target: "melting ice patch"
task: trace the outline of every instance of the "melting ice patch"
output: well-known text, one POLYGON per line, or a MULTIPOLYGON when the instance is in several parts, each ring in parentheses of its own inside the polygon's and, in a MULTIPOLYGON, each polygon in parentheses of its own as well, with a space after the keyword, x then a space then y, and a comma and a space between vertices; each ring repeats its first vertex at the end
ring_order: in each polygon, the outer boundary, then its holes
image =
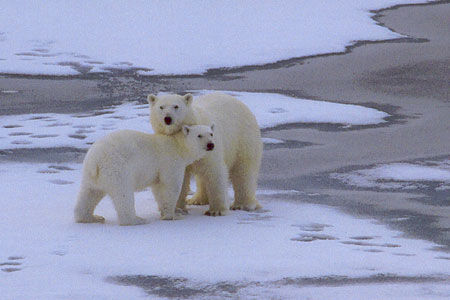
MULTIPOLYGON (((314 292, 316 297, 332 287, 311 286, 294 288, 288 284, 290 280, 327 282, 327 278, 348 279, 358 282, 360 278, 399 276, 449 278, 450 260, 441 258, 443 254, 430 250, 435 244, 425 241, 403 238, 401 234, 369 219, 356 218, 327 207, 275 199, 273 191, 258 191, 258 197, 265 209, 258 212, 233 211, 229 215, 218 218, 203 216, 206 207, 190 207, 190 213, 178 221, 159 221, 156 204, 149 190, 135 194, 137 214, 149 220, 147 225, 124 227, 118 226, 116 214, 111 202, 107 197, 100 204, 95 213, 106 217, 106 224, 74 224, 73 209, 81 178, 81 164, 54 165, 46 164, 7 163, 0 165, 2 183, 0 187, 0 230, 2 234, 0 246, 0 279, 2 283, 2 298, 11 299, 109 298, 139 298, 144 293, 140 289, 108 283, 105 278, 123 275, 146 275, 160 281, 169 278, 182 278, 196 286, 228 285, 238 290, 241 298, 266 298, 268 289, 272 298, 283 298, 288 291, 295 292, 286 299, 299 299, 314 292)), ((445 283, 427 283, 413 281, 413 285, 395 283, 397 288, 413 298, 424 289, 445 291, 445 283)), ((380 299, 399 299, 383 288, 390 284, 367 286, 367 291, 376 292, 380 299)), ((350 284, 339 288, 346 291, 346 297, 318 297, 322 299, 360 299, 359 288, 348 294, 348 290, 355 285, 350 284)), ((174 280, 178 287, 188 284, 181 280, 174 280)), ((289 195, 302 195, 298 192, 288 191, 289 195)))
POLYGON ((271 138, 262 138, 263 143, 268 144, 281 144, 285 142, 282 140, 271 138))
MULTIPOLYGON (((33 148, 68 147, 87 148, 94 142, 111 131, 121 129, 129 129, 152 133, 151 127, 149 123, 149 104, 125 103, 124 104, 93 112, 73 114, 58 114, 52 113, 42 114, 1 116, 0 121, 0 149, 33 148)), ((225 92, 235 96, 246 104, 254 113, 261 128, 265 128, 288 123, 341 123, 354 125, 383 123, 388 114, 377 110, 360 106, 293 98, 279 94, 236 92, 225 92)), ((194 91, 195 95, 212 91, 194 91)), ((265 140, 266 143, 279 142, 272 140, 265 140)))
POLYGON ((98 139, 112 131, 120 129, 132 129, 151 133, 151 127, 149 123, 149 116, 148 105, 144 105, 136 103, 127 103, 102 110, 86 113, 70 114, 59 114, 53 113, 26 115, 18 115, 2 116, 0 119, 0 149, 23 148, 37 148, 66 147, 87 148, 98 139))
POLYGON ((202 73, 211 68, 231 67, 247 65, 263 64, 295 57, 343 51, 356 40, 380 40, 397 38, 402 36, 376 23, 370 11, 399 4, 424 3, 426 0, 374 0, 370 1, 352 0, 329 1, 290 0, 281 1, 197 1, 194 6, 190 1, 105 1, 48 1, 40 2, 17 0, 1 2, 0 20, 0 73, 65 75, 128 69, 137 69, 146 74, 175 74, 202 73))
MULTIPOLYGON (((256 93, 244 92, 224 91, 226 93, 234 96, 246 104, 255 115, 258 122, 261 128, 273 127, 279 125, 293 123, 324 123, 343 124, 352 126, 355 125, 368 125, 382 123, 386 121, 383 119, 390 115, 378 110, 357 105, 335 103, 331 102, 305 99, 300 99, 274 93, 256 93)), ((214 91, 193 91, 198 94, 206 94, 214 91)))
POLYGON ((436 190, 443 190, 450 189, 450 159, 438 161, 429 161, 425 163, 395 163, 376 166, 372 168, 353 171, 349 173, 334 173, 329 176, 339 180, 347 184, 360 187, 367 188, 398 189, 414 189, 424 187, 423 182, 435 182, 439 184, 436 190))

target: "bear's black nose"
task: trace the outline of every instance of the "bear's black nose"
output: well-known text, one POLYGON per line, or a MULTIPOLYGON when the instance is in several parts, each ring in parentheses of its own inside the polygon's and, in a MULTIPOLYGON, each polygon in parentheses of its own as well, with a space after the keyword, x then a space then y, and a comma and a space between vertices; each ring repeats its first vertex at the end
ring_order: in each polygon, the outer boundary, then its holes
POLYGON ((207 151, 212 151, 214 148, 214 143, 208 143, 207 146, 207 151))
POLYGON ((167 115, 164 119, 164 122, 167 124, 165 125, 170 125, 172 122, 172 118, 168 116, 167 115))

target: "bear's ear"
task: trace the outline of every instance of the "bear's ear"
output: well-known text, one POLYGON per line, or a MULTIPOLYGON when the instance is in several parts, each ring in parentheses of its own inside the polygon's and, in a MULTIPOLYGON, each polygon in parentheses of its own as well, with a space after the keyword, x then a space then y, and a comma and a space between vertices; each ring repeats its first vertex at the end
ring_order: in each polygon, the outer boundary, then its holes
POLYGON ((192 103, 193 98, 192 94, 188 93, 189 94, 184 95, 184 97, 183 97, 185 101, 186 105, 188 105, 192 103))
POLYGON ((182 128, 183 133, 186 137, 189 133, 190 131, 190 126, 186 125, 183 125, 182 128))
POLYGON ((148 94, 147 100, 150 105, 154 105, 156 103, 157 99, 157 97, 155 95, 151 94, 149 96, 148 94))
POLYGON ((213 132, 214 132, 215 125, 213 122, 213 125, 212 123, 210 127, 213 132))

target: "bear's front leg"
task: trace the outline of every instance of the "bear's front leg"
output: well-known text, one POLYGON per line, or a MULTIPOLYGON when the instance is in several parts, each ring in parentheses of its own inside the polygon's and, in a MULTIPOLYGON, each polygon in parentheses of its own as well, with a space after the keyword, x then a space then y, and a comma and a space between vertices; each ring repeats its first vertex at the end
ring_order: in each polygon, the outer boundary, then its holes
POLYGON ((186 198, 190 190, 190 185, 191 173, 190 166, 185 169, 184 177, 182 185, 181 190, 176 206, 176 211, 181 213, 183 214, 187 214, 188 212, 187 208, 186 207, 186 198))
POLYGON ((196 174, 199 179, 200 187, 202 189, 206 192, 207 198, 209 201, 209 210, 205 212, 205 215, 212 216, 223 216, 228 213, 227 196, 227 190, 228 174, 226 166, 221 156, 212 155, 202 160, 196 174))
POLYGON ((154 190, 154 194, 157 199, 161 215, 161 220, 176 220, 181 219, 181 216, 176 214, 176 208, 179 198, 183 183, 184 175, 178 175, 170 169, 170 174, 161 174, 160 183, 155 186, 154 190))

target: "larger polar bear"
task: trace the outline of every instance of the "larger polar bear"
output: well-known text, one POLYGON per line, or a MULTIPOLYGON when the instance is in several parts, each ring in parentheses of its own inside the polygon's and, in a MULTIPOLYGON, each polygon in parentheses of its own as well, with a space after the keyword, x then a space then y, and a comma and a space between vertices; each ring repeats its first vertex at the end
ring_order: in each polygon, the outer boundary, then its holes
POLYGON ((228 177, 231 181, 234 191, 234 201, 231 205, 231 209, 254 210, 261 207, 255 197, 258 175, 260 167, 263 147, 261 137, 260 130, 255 117, 252 113, 243 103, 231 96, 221 93, 214 93, 198 97, 194 100, 190 93, 183 96, 172 94, 159 96, 149 95, 148 100, 151 105, 150 120, 154 131, 162 134, 171 135, 180 131, 183 125, 208 124, 215 123, 216 148, 214 152, 208 153, 205 157, 188 167, 185 174, 185 178, 177 207, 185 210, 185 199, 189 190, 189 183, 190 175, 194 173, 197 184, 197 191, 189 203, 201 205, 209 203, 209 210, 204 214, 216 216, 226 214, 227 210, 227 189, 228 177))
POLYGON ((201 158, 214 149, 213 126, 183 126, 182 131, 172 136, 162 135, 153 135, 131 130, 123 130, 115 132, 94 143, 86 155, 83 165, 83 176, 75 210, 75 221, 81 223, 104 222, 104 218, 93 214, 98 203, 107 194, 111 197, 118 216, 120 225, 136 225, 145 223, 143 219, 136 216, 134 196, 134 192, 151 186, 161 214, 161 219, 168 220, 175 219, 175 212, 184 176, 184 171, 188 165, 201 158))

